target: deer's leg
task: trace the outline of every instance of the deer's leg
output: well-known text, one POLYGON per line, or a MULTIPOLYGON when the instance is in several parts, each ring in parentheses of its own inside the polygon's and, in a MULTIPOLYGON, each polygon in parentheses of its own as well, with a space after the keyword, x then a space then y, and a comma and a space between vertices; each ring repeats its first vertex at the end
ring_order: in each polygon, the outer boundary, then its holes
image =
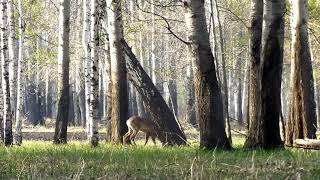
POLYGON ((143 145, 146 145, 149 139, 150 135, 149 133, 146 133, 145 140, 145 144, 143 145))
POLYGON ((155 137, 153 136, 152 135, 152 140, 155 145, 156 145, 155 137))
POLYGON ((130 137, 130 140, 134 143, 132 144, 136 145, 135 140, 135 138, 137 134, 139 131, 140 130, 133 130, 133 132, 130 137))
POLYGON ((133 131, 129 128, 127 133, 123 136, 123 144, 125 145, 128 139, 131 135, 133 131))

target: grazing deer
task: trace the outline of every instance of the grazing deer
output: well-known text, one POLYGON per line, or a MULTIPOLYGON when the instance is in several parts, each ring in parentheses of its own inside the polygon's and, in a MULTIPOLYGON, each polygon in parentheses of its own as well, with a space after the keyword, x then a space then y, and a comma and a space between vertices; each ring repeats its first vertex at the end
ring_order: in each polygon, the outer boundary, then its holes
POLYGON ((148 119, 143 118, 138 116, 131 116, 126 122, 126 123, 128 127, 128 131, 123 137, 123 144, 125 144, 128 140, 128 139, 133 142, 134 145, 136 145, 135 140, 135 138, 138 132, 141 131, 145 133, 146 134, 145 139, 145 144, 143 145, 146 145, 148 141, 150 136, 151 136, 153 143, 156 144, 155 138, 162 138, 162 132, 156 124, 152 121, 148 119))

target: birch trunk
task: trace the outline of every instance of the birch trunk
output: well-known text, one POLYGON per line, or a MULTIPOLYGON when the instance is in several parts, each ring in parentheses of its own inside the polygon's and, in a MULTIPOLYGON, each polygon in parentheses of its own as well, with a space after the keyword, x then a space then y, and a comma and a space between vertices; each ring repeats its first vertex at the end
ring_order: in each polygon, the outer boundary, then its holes
MULTIPOLYGON (((22 141, 22 119, 20 116, 22 109, 22 87, 23 89, 22 80, 22 67, 24 59, 23 53, 24 49, 24 34, 25 28, 23 22, 22 15, 23 17, 23 11, 22 0, 18 1, 19 21, 19 50, 18 54, 17 75, 17 80, 16 107, 15 117, 16 121, 16 125, 15 144, 21 145, 22 141)), ((48 85, 45 86, 48 87, 48 85)), ((47 114, 47 109, 46 112, 47 114)), ((46 105, 47 108, 47 104, 46 105)))
POLYGON ((88 125, 90 117, 89 113, 90 101, 90 41, 89 43, 90 37, 90 7, 91 1, 89 0, 84 0, 83 3, 83 32, 82 41, 84 52, 84 62, 83 64, 84 68, 85 90, 84 88, 85 98, 85 109, 86 115, 85 113, 86 126, 88 138, 89 140, 89 127, 88 125))
POLYGON ((312 66, 310 49, 309 45, 308 28, 308 0, 295 0, 291 2, 293 11, 292 20, 292 51, 291 74, 291 89, 292 93, 290 98, 291 98, 289 121, 287 126, 286 141, 287 144, 292 145, 295 139, 303 139, 305 138, 312 139, 316 138, 316 122, 317 124, 316 105, 314 95, 314 85, 313 70, 312 66))
POLYGON ((195 66, 194 70, 195 70, 194 74, 195 90, 197 106, 197 114, 199 115, 200 137, 200 146, 207 149, 220 148, 230 149, 231 147, 225 131, 224 120, 223 105, 221 91, 217 80, 213 54, 212 55, 209 39, 209 35, 207 29, 206 19, 205 14, 204 1, 192 0, 183 1, 185 10, 185 17, 188 30, 189 42, 190 40, 189 48, 192 53, 191 59, 195 66))
POLYGON ((112 135, 111 139, 113 143, 122 143, 122 139, 123 135, 127 132, 126 120, 128 119, 128 95, 127 78, 126 65, 123 46, 121 42, 124 39, 123 34, 123 29, 122 14, 121 10, 122 6, 122 0, 113 0, 107 5, 109 8, 108 14, 109 28, 109 41, 110 47, 111 69, 111 79, 112 83, 111 96, 111 104, 112 108, 111 119, 112 135))
POLYGON ((9 35, 8 39, 9 59, 9 69, 10 75, 9 73, 10 87, 10 104, 11 102, 12 113, 16 113, 14 112, 16 101, 15 97, 16 93, 16 87, 15 89, 16 84, 16 80, 17 74, 14 72, 18 72, 16 70, 17 61, 16 48, 16 39, 15 28, 14 9, 14 5, 13 0, 8 0, 8 15, 9 35))
POLYGON ((8 15, 7 8, 8 4, 6 0, 2 0, 0 8, 1 8, 1 31, 0 35, 1 41, 1 52, 2 80, 3 102, 3 106, 4 112, 3 110, 4 142, 5 146, 9 146, 13 144, 12 125, 12 116, 10 100, 10 91, 9 70, 9 64, 10 58, 9 60, 8 43, 8 36, 9 38, 8 31, 9 27, 8 26, 8 15))
POLYGON ((68 114, 69 113, 68 109, 70 101, 68 100, 70 99, 69 92, 70 88, 69 79, 70 79, 69 74, 70 55, 69 46, 70 21, 70 0, 60 0, 59 19, 59 35, 58 58, 59 74, 59 78, 58 83, 60 83, 58 86, 60 96, 59 99, 58 110, 54 138, 54 143, 57 144, 63 143, 67 143, 67 136, 68 114))

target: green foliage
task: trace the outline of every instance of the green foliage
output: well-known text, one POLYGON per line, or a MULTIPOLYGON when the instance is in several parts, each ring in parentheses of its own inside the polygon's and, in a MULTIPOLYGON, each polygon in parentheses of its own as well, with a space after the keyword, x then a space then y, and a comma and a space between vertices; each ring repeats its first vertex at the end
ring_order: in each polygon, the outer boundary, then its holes
POLYGON ((320 174, 319 159, 320 155, 319 152, 298 150, 292 149, 287 150, 265 151, 261 150, 253 151, 247 151, 240 149, 236 149, 232 151, 209 151, 199 150, 197 145, 186 147, 163 148, 156 146, 151 146, 144 147, 140 145, 124 147, 107 144, 102 143, 99 147, 92 149, 90 145, 77 142, 73 142, 66 145, 56 145, 46 142, 26 142, 23 146, 8 148, 0 147, 0 179, 7 179, 17 178, 28 179, 46 179, 50 178, 57 179, 79 178, 84 179, 102 178, 113 179, 181 179, 215 179, 230 178, 241 179, 245 178, 252 179, 262 178, 271 179, 294 179, 298 177, 305 179, 320 179, 320 174))

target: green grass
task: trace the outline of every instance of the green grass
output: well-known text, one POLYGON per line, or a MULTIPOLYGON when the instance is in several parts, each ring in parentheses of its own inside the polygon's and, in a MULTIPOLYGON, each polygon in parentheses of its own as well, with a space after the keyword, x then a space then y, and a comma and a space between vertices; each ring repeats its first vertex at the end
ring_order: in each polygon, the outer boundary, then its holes
POLYGON ((66 145, 54 145, 50 142, 40 142, 32 141, 26 142, 21 146, 8 148, 0 147, 0 179, 98 179, 198 179, 283 179, 287 178, 294 179, 300 177, 303 179, 320 179, 320 155, 318 151, 290 149, 285 150, 265 151, 261 150, 251 151, 246 151, 240 148, 243 140, 239 139, 235 143, 236 148, 231 151, 210 151, 200 150, 196 145, 189 147, 162 148, 157 146, 150 145, 145 147, 141 145, 124 147, 101 143, 98 148, 91 148, 87 143, 71 142, 66 145))

